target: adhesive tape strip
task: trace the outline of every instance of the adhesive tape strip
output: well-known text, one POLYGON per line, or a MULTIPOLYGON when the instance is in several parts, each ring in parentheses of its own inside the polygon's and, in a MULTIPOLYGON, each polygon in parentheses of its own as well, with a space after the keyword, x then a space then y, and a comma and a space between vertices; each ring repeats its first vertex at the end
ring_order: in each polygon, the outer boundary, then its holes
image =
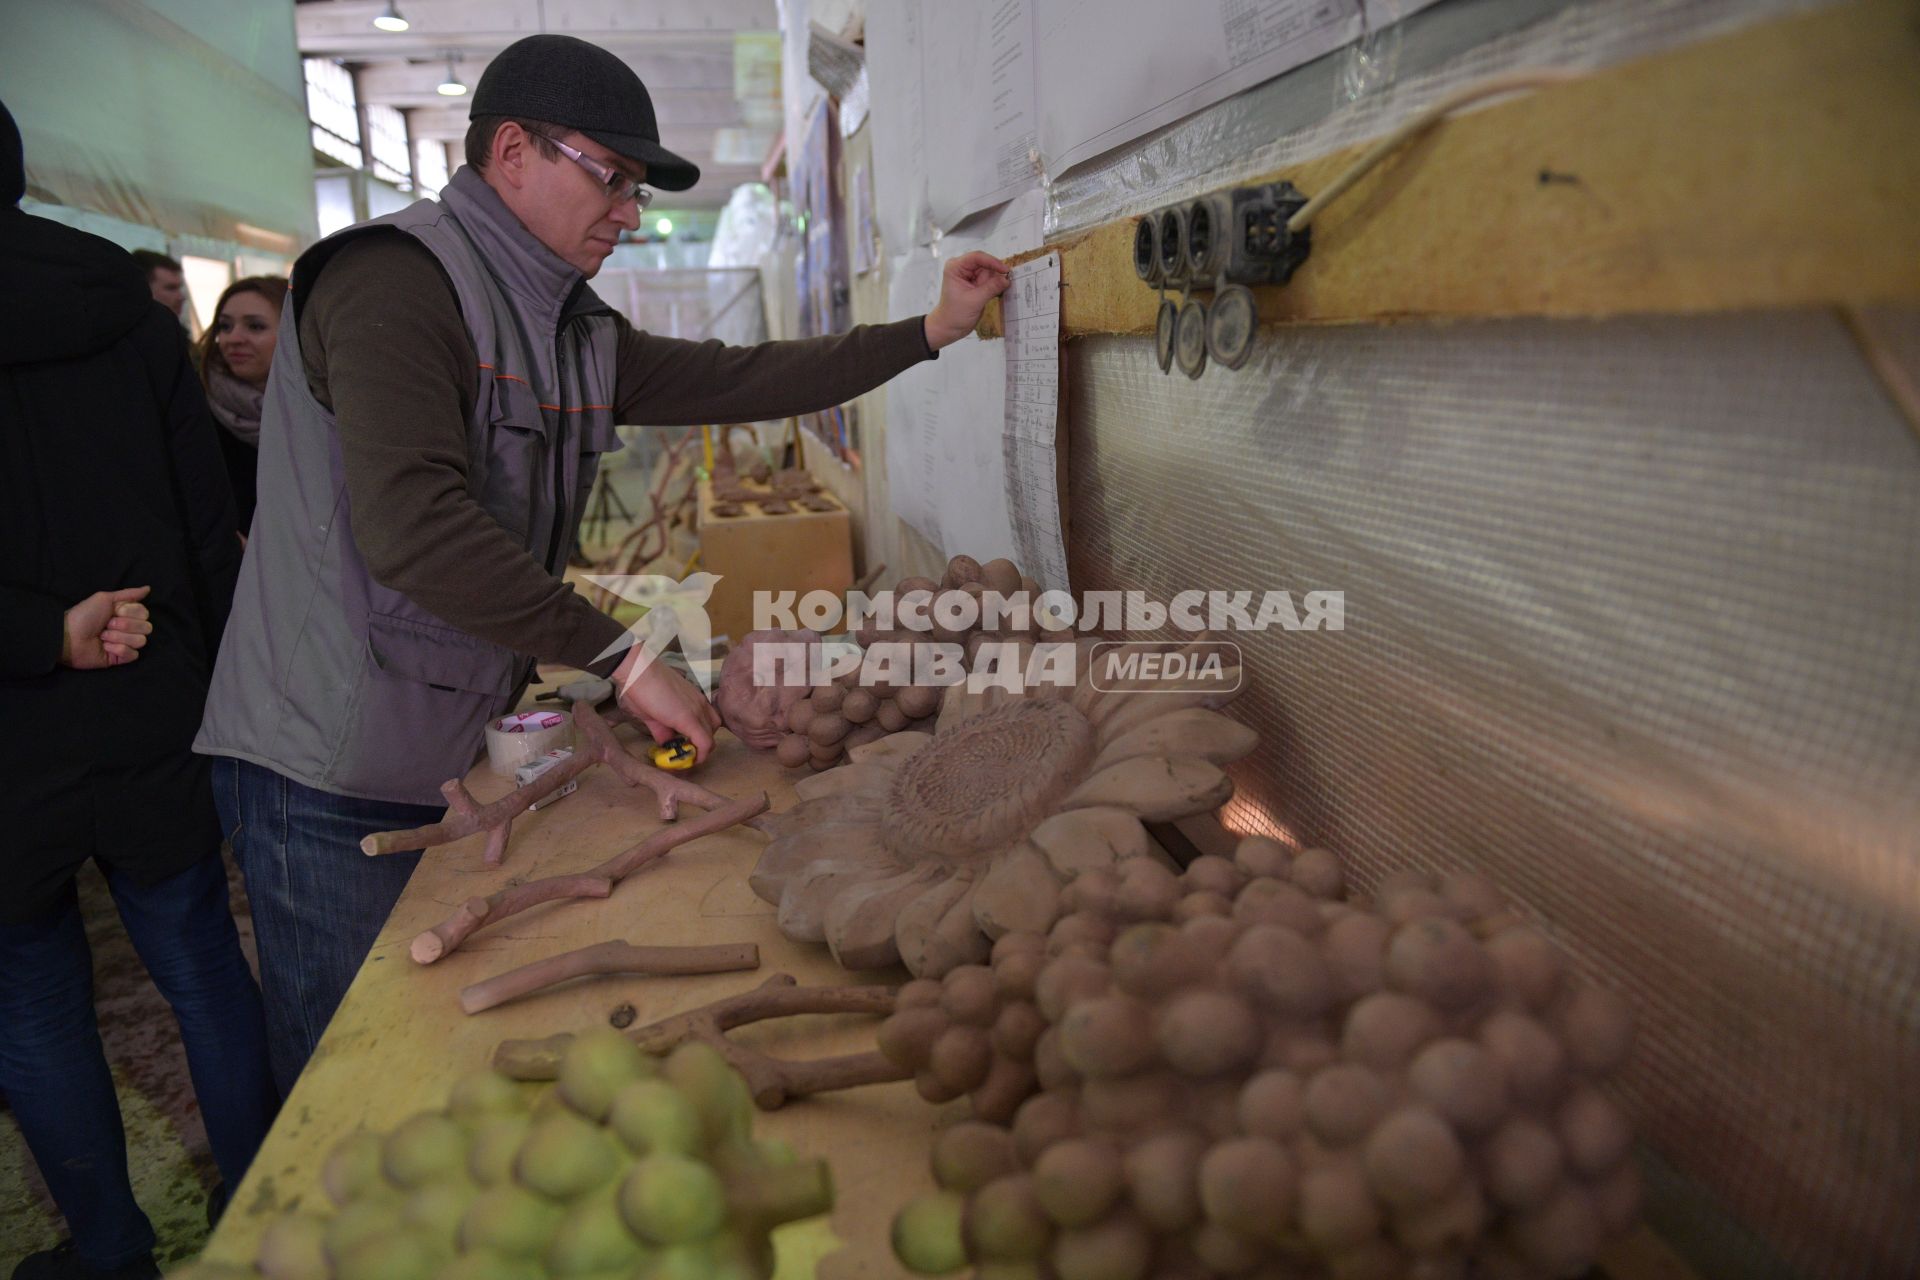
POLYGON ((571 746, 571 725, 567 716, 554 711, 534 711, 511 714, 489 724, 485 733, 490 766, 495 773, 511 777, 517 768, 550 751, 571 746))

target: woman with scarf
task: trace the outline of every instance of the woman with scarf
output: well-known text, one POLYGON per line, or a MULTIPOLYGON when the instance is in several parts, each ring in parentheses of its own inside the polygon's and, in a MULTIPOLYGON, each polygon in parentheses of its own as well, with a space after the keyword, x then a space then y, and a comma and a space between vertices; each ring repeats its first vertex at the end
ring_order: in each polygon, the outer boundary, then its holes
POLYGON ((264 392, 276 345, 281 311, 289 287, 286 278, 256 275, 234 281, 219 297, 215 322, 201 338, 200 369, 210 407, 222 428, 221 445, 236 503, 239 531, 244 538, 251 526, 257 490, 258 439, 264 392))

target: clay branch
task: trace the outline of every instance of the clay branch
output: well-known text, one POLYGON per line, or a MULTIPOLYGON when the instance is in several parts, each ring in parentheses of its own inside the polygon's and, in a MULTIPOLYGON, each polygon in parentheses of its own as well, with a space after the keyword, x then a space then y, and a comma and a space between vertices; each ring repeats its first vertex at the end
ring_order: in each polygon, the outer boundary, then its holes
MULTIPOLYGON (((450 806, 442 821, 415 829, 374 833, 361 839, 363 853, 373 856, 423 849, 450 843, 483 830, 489 833, 485 864, 498 865, 503 857, 513 820, 540 801, 552 795, 596 763, 605 763, 628 786, 644 786, 655 794, 662 820, 675 821, 681 802, 710 811, 728 803, 726 798, 687 779, 636 760, 619 742, 608 723, 587 704, 579 702, 572 711, 578 740, 573 757, 547 771, 540 778, 490 803, 479 805, 460 779, 448 780, 441 789, 450 806)), ((615 721, 631 718, 619 712, 615 721)))
MULTIPOLYGON (((684 776, 659 769, 636 758, 621 746, 608 723, 589 706, 576 704, 573 715, 581 748, 606 764, 627 786, 644 786, 655 794, 663 821, 677 820, 679 804, 683 803, 711 811, 727 803, 727 799, 684 776)), ((760 823, 750 823, 760 829, 760 823)))
POLYGON ((443 783, 441 790, 448 802, 448 812, 440 822, 414 829, 374 833, 364 837, 360 843, 364 855, 373 856, 424 849, 453 842, 483 830, 490 832, 486 858, 488 865, 497 865, 504 851, 511 822, 532 805, 553 794, 596 762, 584 752, 576 752, 574 757, 549 770, 533 782, 487 804, 479 804, 459 778, 443 783))
MULTIPOLYGON (((641 1049, 658 1056, 693 1038, 712 1045, 743 1075, 759 1108, 776 1109, 789 1099, 868 1084, 907 1079, 910 1075, 876 1052, 805 1061, 784 1061, 729 1041, 725 1031, 768 1019, 805 1014, 860 1013, 883 1015, 892 1012, 897 992, 886 986, 799 987, 791 975, 775 974, 758 987, 628 1032, 641 1049)), ((518 1080, 555 1079, 560 1058, 573 1036, 564 1034, 537 1040, 509 1040, 495 1048, 494 1068, 518 1080)))
POLYGON ((743 822, 764 812, 770 804, 764 791, 753 796, 721 803, 719 808, 677 825, 657 831, 635 846, 583 873, 528 882, 483 899, 472 899, 447 920, 416 936, 409 951, 416 963, 430 964, 452 951, 483 924, 501 920, 541 902, 568 897, 606 897, 619 880, 680 845, 743 822), (593 885, 606 886, 595 892, 587 887, 593 885))
POLYGON ((623 974, 649 976, 673 976, 749 970, 759 967, 759 949, 751 942, 680 947, 662 946, 639 946, 614 940, 542 959, 464 988, 460 998, 465 1013, 475 1014, 524 995, 588 974, 623 974))
POLYGON ((611 893, 613 882, 606 877, 587 874, 542 879, 507 888, 485 898, 476 897, 461 905, 452 916, 417 936, 410 945, 410 954, 417 963, 428 964, 457 948, 471 933, 490 920, 503 919, 545 902, 569 898, 605 898, 611 893))

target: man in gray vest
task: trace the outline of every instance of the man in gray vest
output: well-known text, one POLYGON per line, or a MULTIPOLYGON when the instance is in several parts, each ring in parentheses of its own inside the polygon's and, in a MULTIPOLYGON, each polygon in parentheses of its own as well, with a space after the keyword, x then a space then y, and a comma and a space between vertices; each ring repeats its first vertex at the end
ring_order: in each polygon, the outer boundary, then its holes
MULTIPOLYGON (((643 83, 614 55, 570 36, 538 35, 514 43, 488 66, 473 97, 466 161, 439 197, 328 237, 298 259, 262 415, 258 508, 196 749, 212 756, 220 819, 248 879, 277 1081, 290 1088, 387 917, 420 855, 365 858, 360 837, 438 820, 440 783, 466 773, 483 744, 485 724, 513 707, 539 659, 600 671, 624 629, 560 580, 601 454, 620 447, 614 424, 673 425, 770 419, 828 408, 861 394, 965 335, 1008 279, 1005 264, 978 252, 947 263, 940 300, 928 316, 821 338, 737 348, 640 334, 586 287, 625 230, 636 228, 651 186, 684 191, 699 178, 695 166, 663 148, 643 83)), ((613 672, 622 702, 658 740, 684 734, 704 756, 720 718, 694 686, 634 648, 613 672)))

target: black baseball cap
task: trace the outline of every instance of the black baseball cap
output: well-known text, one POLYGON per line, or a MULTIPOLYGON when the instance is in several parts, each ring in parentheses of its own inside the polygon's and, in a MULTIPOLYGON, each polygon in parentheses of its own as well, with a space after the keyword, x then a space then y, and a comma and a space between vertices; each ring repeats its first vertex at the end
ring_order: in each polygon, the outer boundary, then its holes
POLYGON ((647 184, 669 191, 687 190, 699 180, 699 167, 661 146, 655 112, 647 89, 632 69, 615 54, 574 36, 542 33, 516 41, 490 62, 471 99, 470 118, 495 115, 547 122, 578 131, 621 156, 647 164, 647 184))

